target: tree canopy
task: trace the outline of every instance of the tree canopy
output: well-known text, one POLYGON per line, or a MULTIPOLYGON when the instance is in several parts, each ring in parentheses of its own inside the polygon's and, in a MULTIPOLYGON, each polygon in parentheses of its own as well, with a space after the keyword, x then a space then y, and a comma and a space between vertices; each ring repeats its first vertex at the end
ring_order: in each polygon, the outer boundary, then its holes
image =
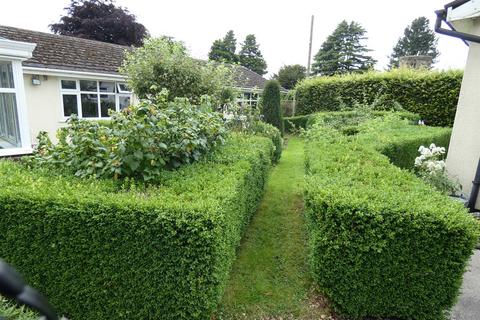
POLYGON ((238 61, 238 57, 236 54, 236 39, 233 30, 229 30, 223 39, 218 39, 214 41, 211 47, 209 54, 209 59, 215 61, 230 63, 235 63, 238 61))
POLYGON ((101 41, 115 44, 139 46, 143 44, 143 40, 148 34, 147 29, 141 24, 136 21, 136 17, 125 8, 115 5, 114 0, 72 0, 69 7, 65 8, 67 14, 61 17, 59 22, 50 25, 51 30, 57 34, 101 41))
POLYGON ((420 17, 413 20, 411 24, 405 28, 403 37, 400 38, 395 46, 391 55, 390 56, 389 68, 394 68, 399 66, 399 58, 403 56, 422 55, 431 56, 434 63, 440 52, 437 49, 437 44, 438 40, 433 30, 429 26, 429 20, 425 17, 420 17))
POLYGON ((331 75, 356 72, 363 72, 373 68, 376 61, 366 53, 371 52, 362 42, 367 39, 366 34, 366 30, 358 23, 353 21, 349 23, 344 19, 322 45, 320 49, 314 58, 314 62, 312 66, 312 70, 314 74, 325 75, 331 75))
POLYGON ((268 123, 276 127, 280 131, 283 136, 284 132, 284 128, 281 104, 280 87, 280 83, 276 80, 271 80, 266 83, 261 100, 263 120, 268 123))
POLYGON ((267 65, 261 53, 259 48, 259 44, 257 44, 255 35, 250 34, 247 35, 245 41, 241 45, 241 49, 239 53, 239 61, 241 65, 261 75, 267 74, 267 65))
POLYGON ((291 65, 282 66, 277 74, 275 74, 273 78, 278 80, 281 86, 286 89, 293 89, 298 81, 303 80, 306 76, 306 69, 304 66, 297 64, 291 65))

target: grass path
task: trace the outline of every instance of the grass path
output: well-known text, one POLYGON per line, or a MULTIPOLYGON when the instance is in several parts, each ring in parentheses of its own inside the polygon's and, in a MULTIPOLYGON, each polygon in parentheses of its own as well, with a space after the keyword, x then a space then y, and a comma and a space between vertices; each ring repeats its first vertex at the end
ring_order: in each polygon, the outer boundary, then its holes
POLYGON ((291 137, 279 163, 272 171, 267 186, 266 192, 258 210, 245 234, 222 301, 216 318, 220 319, 323 319, 321 315, 328 314, 328 310, 324 310, 319 303, 312 300, 311 285, 308 273, 307 256, 306 233, 303 216, 303 200, 302 195, 304 178, 303 155, 303 141, 299 138, 291 137))

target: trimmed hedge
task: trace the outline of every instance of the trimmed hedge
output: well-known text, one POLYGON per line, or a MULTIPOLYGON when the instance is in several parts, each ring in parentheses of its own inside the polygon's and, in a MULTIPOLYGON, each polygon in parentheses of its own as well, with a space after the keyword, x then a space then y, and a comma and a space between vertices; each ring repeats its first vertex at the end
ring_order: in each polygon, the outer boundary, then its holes
POLYGON ((399 69, 388 72, 370 72, 362 74, 352 74, 340 76, 310 78, 299 83, 296 88, 296 111, 298 115, 305 115, 323 111, 338 111, 343 107, 352 107, 357 103, 371 104, 375 102, 388 108, 398 102, 406 110, 420 115, 429 125, 440 126, 452 126, 454 119, 463 75, 462 71, 449 71, 443 72, 410 70, 412 69, 399 69))
MULTIPOLYGON (((298 130, 300 128, 306 129, 315 122, 316 119, 325 119, 327 122, 329 119, 333 119, 336 121, 342 119, 348 120, 349 119, 353 120, 354 123, 348 123, 345 127, 356 126, 360 123, 353 118, 363 118, 363 113, 356 111, 341 111, 339 112, 321 112, 314 114, 300 116, 288 117, 284 118, 285 131, 290 133, 294 131, 294 128, 298 130)), ((400 118, 415 122, 421 118, 419 116, 413 113, 407 112, 395 112, 400 118)), ((392 113, 388 111, 372 111, 371 114, 374 117, 381 117, 387 115, 392 113)), ((348 131, 348 128, 342 128, 348 131)))
MULTIPOLYGON (((306 170, 305 203, 311 253, 310 260, 315 280, 323 291, 331 300, 337 310, 345 315, 358 318, 366 316, 408 319, 442 319, 444 312, 454 305, 466 266, 479 237, 479 226, 462 205, 449 199, 421 181, 412 173, 392 165, 387 157, 376 150, 373 133, 367 138, 345 136, 335 129, 324 126, 318 121, 309 132, 306 147, 306 170)), ((418 126, 417 136, 421 137, 428 128, 418 126)), ((401 140, 400 133, 396 138, 388 141, 387 146, 401 140)))
POLYGON ((0 210, 2 217, 0 224, 0 256, 19 270, 24 276, 27 282, 44 293, 59 312, 72 319, 208 319, 215 308, 223 291, 244 227, 254 212, 262 196, 274 149, 271 140, 261 137, 236 135, 228 139, 227 144, 197 163, 162 173, 158 186, 142 186, 105 180, 85 180, 38 170, 32 171, 10 161, 0 161, 0 210))

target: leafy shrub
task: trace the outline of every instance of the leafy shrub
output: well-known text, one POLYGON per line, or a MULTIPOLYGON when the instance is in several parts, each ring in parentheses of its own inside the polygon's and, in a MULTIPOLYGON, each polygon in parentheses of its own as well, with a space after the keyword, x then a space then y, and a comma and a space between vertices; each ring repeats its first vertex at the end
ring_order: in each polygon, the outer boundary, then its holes
MULTIPOLYGON (((444 312, 454 305, 462 281, 462 276, 479 236, 478 223, 470 216, 462 205, 451 200, 424 183, 412 173, 392 165, 388 158, 375 149, 375 140, 361 139, 361 132, 355 137, 346 136, 319 121, 309 130, 306 148, 306 168, 305 205, 311 252, 310 259, 314 277, 319 286, 331 300, 338 311, 348 316, 359 318, 366 316, 408 319, 441 319, 444 312)), ((381 139, 378 143, 385 145, 381 139)))
POLYGON ((263 118, 265 122, 269 123, 277 128, 283 136, 284 130, 283 123, 283 119, 281 107, 280 86, 279 82, 276 80, 271 80, 266 83, 261 99, 262 111, 263 118))
POLYGON ((296 130, 301 129, 299 128, 306 129, 307 129, 307 123, 311 115, 306 115, 302 116, 284 117, 284 126, 285 132, 292 133, 296 130))
POLYGON ((438 72, 430 71, 419 71, 407 69, 401 69, 388 72, 370 72, 363 74, 354 74, 342 76, 322 77, 307 79, 298 84, 296 88, 297 94, 296 100, 297 102, 296 111, 298 115, 305 115, 323 111, 338 111, 345 106, 350 107, 358 103, 372 104, 376 101, 377 105, 387 109, 394 108, 396 104, 400 104, 405 110, 418 114, 428 125, 441 126, 451 126, 454 119, 463 73, 459 71, 438 72))
POLYGON ((154 101, 144 100, 137 105, 118 113, 112 113, 108 126, 95 122, 72 117, 69 121, 69 126, 61 129, 58 134, 58 145, 53 145, 46 134, 41 134, 35 156, 29 160, 32 166, 43 166, 54 167, 69 171, 80 177, 123 178, 129 177, 149 181, 158 176, 162 169, 178 168, 180 165, 199 160, 202 156, 214 147, 222 143, 226 132, 220 114, 211 111, 211 106, 208 100, 203 100, 200 106, 191 105, 187 99, 178 98, 171 102, 166 101, 167 93, 155 97, 154 101))
POLYGON ((255 210, 262 196, 274 147, 268 138, 240 135, 233 135, 220 147, 200 161, 180 168, 175 171, 162 171, 157 185, 144 186, 125 181, 94 179, 81 179, 41 169, 31 170, 11 161, 0 161, 0 211, 2 215, 0 222, 0 256, 22 273, 27 282, 44 293, 61 314, 73 319, 208 319, 222 294, 244 227, 255 210))
POLYGON ((355 139, 362 144, 370 146, 388 157, 392 163, 401 168, 410 169, 414 169, 414 161, 417 155, 419 145, 429 145, 432 143, 448 147, 452 130, 448 128, 434 127, 414 125, 409 125, 409 120, 401 120, 398 115, 395 113, 383 117, 379 117, 360 124, 357 129, 358 133, 355 139))
POLYGON ((275 165, 280 160, 283 148, 283 139, 279 130, 275 127, 267 123, 260 121, 255 121, 249 128, 249 132, 255 135, 266 137, 271 139, 274 145, 275 149, 272 159, 272 161, 275 165))
MULTIPOLYGON (((291 132, 295 129, 301 128, 308 129, 316 120, 321 119, 326 125, 331 126, 336 129, 342 130, 346 132, 357 132, 359 124, 373 118, 383 117, 393 112, 389 111, 380 111, 361 109, 356 109, 356 110, 332 112, 321 112, 313 114, 300 116, 290 117, 284 119, 285 127, 287 132, 291 132)), ((420 119, 418 115, 408 112, 398 111, 394 113, 402 119, 405 119, 412 122, 416 122, 420 119)))
POLYGON ((206 94, 211 95, 216 103, 220 102, 225 94, 224 90, 233 84, 232 70, 222 64, 195 60, 189 56, 183 43, 175 41, 169 38, 162 38, 153 38, 146 40, 143 46, 127 52, 124 64, 120 71, 127 76, 129 85, 140 98, 146 98, 150 95, 155 94, 162 88, 169 90, 171 101, 176 97, 188 98, 191 102, 196 104, 200 102, 201 96, 206 94))

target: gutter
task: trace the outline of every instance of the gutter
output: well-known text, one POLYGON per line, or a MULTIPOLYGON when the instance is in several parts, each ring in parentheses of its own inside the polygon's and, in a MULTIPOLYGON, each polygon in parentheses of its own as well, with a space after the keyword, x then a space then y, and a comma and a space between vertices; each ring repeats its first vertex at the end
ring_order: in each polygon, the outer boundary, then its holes
POLYGON ((461 39, 469 47, 468 41, 480 44, 480 36, 465 33, 457 31, 452 24, 447 21, 447 13, 449 9, 455 9, 461 6, 470 1, 471 0, 457 0, 445 5, 444 9, 439 10, 435 11, 436 16, 437 16, 435 24, 435 32, 445 35, 461 39), (442 22, 446 23, 450 29, 446 29, 442 27, 442 22))

